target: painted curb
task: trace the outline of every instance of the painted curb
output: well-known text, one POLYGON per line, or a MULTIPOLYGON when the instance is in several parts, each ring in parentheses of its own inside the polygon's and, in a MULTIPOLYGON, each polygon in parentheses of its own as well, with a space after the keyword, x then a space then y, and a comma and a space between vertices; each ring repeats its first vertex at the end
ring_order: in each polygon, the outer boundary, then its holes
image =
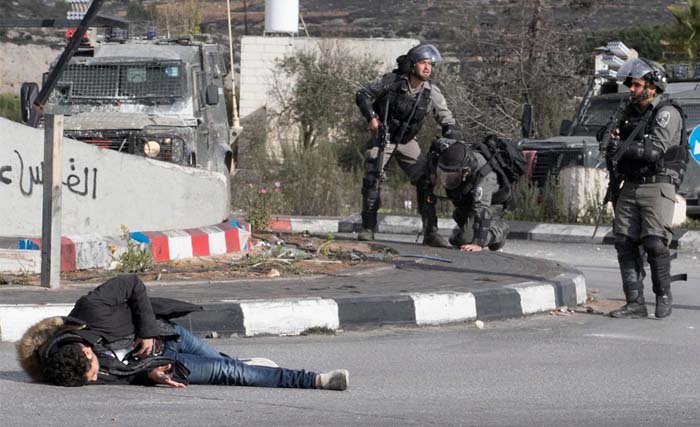
MULTIPOLYGON (((130 238, 148 248, 155 262, 166 262, 200 256, 222 255, 237 253, 244 254, 250 251, 251 228, 249 224, 236 221, 231 221, 205 227, 179 230, 132 232, 130 238)), ((120 255, 126 251, 126 244, 121 237, 92 235, 71 235, 62 237, 61 252, 61 272, 68 272, 98 268, 109 269, 115 268, 120 255)), ((40 273, 40 255, 41 239, 23 239, 18 241, 18 249, 0 253, 0 272, 23 272, 40 273)))
MULTIPOLYGON (((315 298, 260 300, 226 300, 202 304, 206 310, 176 320, 181 324, 199 335, 206 336, 215 332, 218 336, 297 335, 310 328, 323 327, 336 330, 380 327, 384 325, 411 326, 441 325, 476 320, 493 320, 517 317, 554 310, 562 306, 574 306, 586 302, 586 285, 584 276, 579 272, 570 271, 547 281, 524 282, 503 287, 472 292, 462 292, 416 293, 384 296, 324 298, 315 298)), ((0 341, 17 341, 29 326, 46 317, 67 314, 73 305, 0 305, 0 341)))
MULTIPOLYGON (((611 226, 600 226, 593 238, 595 226, 587 225, 553 224, 513 221, 509 222, 510 230, 508 238, 516 240, 527 240, 543 242, 602 244, 614 244, 614 236, 611 226)), ((353 215, 339 220, 322 218, 276 217, 272 222, 270 227, 273 231, 292 232, 331 233, 356 233, 361 231, 361 219, 359 215, 353 215)), ((421 232, 422 225, 420 218, 408 216, 379 215, 378 222, 378 233, 393 234, 412 234, 416 235, 421 232)), ((692 231, 681 229, 675 229, 671 244, 672 248, 684 253, 700 252, 700 231, 692 231)), ((441 234, 448 234, 457 224, 450 218, 440 218, 438 224, 441 234)))

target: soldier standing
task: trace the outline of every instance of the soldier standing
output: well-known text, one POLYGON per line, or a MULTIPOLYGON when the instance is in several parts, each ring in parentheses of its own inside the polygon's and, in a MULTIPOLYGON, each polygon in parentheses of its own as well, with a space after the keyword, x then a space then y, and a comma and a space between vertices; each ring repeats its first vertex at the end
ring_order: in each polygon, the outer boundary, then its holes
POLYGON ((479 251, 486 247, 495 251, 503 247, 508 233, 508 224, 502 221, 503 205, 510 195, 510 188, 501 188, 495 168, 486 159, 483 154, 474 149, 467 143, 442 138, 433 143, 430 158, 434 154, 439 155, 435 166, 435 177, 445 189, 447 196, 454 204, 453 218, 457 224, 449 240, 450 244, 464 251, 479 251))
POLYGON ((452 136, 456 133, 455 121, 440 90, 429 80, 433 65, 442 61, 440 53, 433 45, 423 44, 410 49, 407 54, 398 59, 399 68, 371 83, 356 93, 356 102, 361 112, 368 122, 372 139, 367 147, 365 155, 365 168, 362 187, 362 230, 358 235, 359 240, 373 240, 377 225, 377 213, 380 206, 380 188, 384 169, 391 157, 395 156, 402 170, 409 176, 411 184, 416 186, 418 207, 423 226, 423 244, 439 247, 449 247, 448 240, 438 234, 437 219, 434 202, 430 197, 432 186, 428 175, 427 160, 415 138, 422 126, 427 115, 431 113, 442 128, 443 136, 452 136), (382 127, 389 133, 389 139, 381 157, 378 144, 382 127), (383 160, 378 165, 380 156, 383 160))
POLYGON ((615 204, 614 234, 623 287, 627 304, 609 314, 613 317, 620 318, 648 317, 643 293, 644 263, 642 255, 646 253, 651 272, 651 278, 656 299, 655 316, 660 319, 669 316, 672 310, 671 282, 682 278, 671 276, 671 257, 669 247, 672 237, 671 225, 674 209, 676 191, 682 180, 688 160, 687 137, 685 126, 685 116, 679 105, 661 96, 667 86, 667 76, 661 68, 646 60, 640 58, 630 60, 622 66, 617 75, 630 90, 630 101, 607 147, 601 147, 606 152, 606 161, 610 161, 623 184, 615 204))

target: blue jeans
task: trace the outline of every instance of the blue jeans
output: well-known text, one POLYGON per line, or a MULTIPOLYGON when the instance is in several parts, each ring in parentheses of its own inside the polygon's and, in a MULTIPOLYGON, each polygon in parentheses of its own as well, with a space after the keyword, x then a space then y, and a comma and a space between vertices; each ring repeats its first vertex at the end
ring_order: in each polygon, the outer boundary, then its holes
POLYGON ((315 388, 316 373, 310 371, 247 365, 239 360, 220 353, 180 325, 176 325, 176 330, 180 337, 176 340, 165 340, 163 355, 171 359, 179 361, 187 367, 191 372, 188 379, 191 384, 213 384, 291 388, 315 388))

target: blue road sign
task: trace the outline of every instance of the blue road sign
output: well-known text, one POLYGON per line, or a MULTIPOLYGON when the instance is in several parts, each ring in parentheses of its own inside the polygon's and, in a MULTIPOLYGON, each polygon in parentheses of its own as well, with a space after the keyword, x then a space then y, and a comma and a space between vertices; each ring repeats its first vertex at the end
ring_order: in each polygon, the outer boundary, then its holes
POLYGON ((700 165, 700 124, 694 128, 689 137, 689 144, 690 154, 693 159, 700 165))

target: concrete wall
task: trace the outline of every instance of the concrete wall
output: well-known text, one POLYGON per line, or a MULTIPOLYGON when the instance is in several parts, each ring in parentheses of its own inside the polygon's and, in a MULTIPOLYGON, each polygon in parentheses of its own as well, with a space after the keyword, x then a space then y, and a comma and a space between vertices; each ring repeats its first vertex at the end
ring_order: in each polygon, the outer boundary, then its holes
MULTIPOLYGON (((122 224, 136 231, 188 228, 219 223, 229 215, 229 190, 228 179, 225 175, 198 169, 186 168, 167 163, 97 148, 81 142, 64 139, 63 150, 63 199, 62 234, 77 234, 94 233, 106 235, 118 235, 122 224)), ((0 118, 0 236, 41 236, 43 140, 44 130, 29 127, 0 118)))
MULTIPOLYGON (((585 212, 587 207, 601 204, 607 190, 608 180, 607 170, 603 169, 584 167, 571 167, 562 169, 559 176, 562 193, 562 198, 561 202, 565 210, 569 212, 577 212, 580 216, 585 212)), ((672 227, 678 227, 687 220, 686 213, 686 200, 681 196, 677 194, 672 223, 672 227)), ((607 204, 608 213, 613 214, 612 203, 607 204)))
POLYGON ((297 51, 319 51, 322 46, 344 51, 355 57, 371 57, 380 60, 383 64, 383 69, 390 70, 395 64, 396 57, 407 52, 411 48, 420 42, 415 39, 368 39, 336 38, 274 37, 244 36, 241 42, 240 103, 240 115, 242 119, 262 108, 275 108, 274 100, 270 93, 274 86, 275 77, 274 73, 275 61, 293 54, 297 51))

